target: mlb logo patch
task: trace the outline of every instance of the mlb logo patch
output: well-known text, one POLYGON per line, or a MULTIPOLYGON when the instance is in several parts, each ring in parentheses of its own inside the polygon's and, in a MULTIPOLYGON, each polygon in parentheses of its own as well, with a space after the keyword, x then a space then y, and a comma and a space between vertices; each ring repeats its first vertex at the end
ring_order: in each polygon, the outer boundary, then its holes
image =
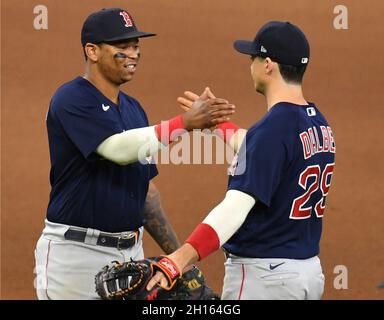
POLYGON ((311 107, 310 107, 306 109, 307 113, 307 115, 311 117, 316 116, 316 112, 315 108, 311 107))

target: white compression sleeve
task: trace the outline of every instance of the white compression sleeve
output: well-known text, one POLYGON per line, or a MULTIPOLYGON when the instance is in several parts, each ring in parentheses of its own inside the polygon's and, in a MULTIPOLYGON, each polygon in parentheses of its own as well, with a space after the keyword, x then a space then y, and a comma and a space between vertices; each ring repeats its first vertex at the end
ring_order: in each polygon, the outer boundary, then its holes
POLYGON ((118 164, 123 165, 139 161, 144 161, 145 158, 159 151, 164 146, 158 139, 155 130, 155 125, 150 127, 147 127, 129 130, 112 136, 103 141, 96 150, 98 154, 107 159, 118 164))
POLYGON ((204 220, 203 223, 210 225, 216 232, 220 241, 220 246, 222 245, 238 230, 245 220, 249 212, 257 201, 254 198, 243 192, 236 190, 228 190, 223 201, 212 210, 204 220))

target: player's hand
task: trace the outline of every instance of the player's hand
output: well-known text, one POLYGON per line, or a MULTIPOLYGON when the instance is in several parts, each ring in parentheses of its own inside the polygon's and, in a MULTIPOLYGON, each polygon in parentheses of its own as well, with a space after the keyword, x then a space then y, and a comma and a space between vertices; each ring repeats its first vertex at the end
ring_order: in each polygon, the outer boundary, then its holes
POLYGON ((192 106, 192 105, 195 101, 199 99, 199 97, 201 96, 206 92, 209 99, 215 99, 216 97, 212 92, 210 88, 208 87, 206 87, 204 92, 199 96, 199 95, 191 91, 185 91, 184 93, 184 97, 178 97, 177 100, 178 104, 179 102, 179 107, 183 109, 184 111, 188 111, 192 106))
POLYGON ((147 291, 149 291, 154 287, 157 285, 159 285, 163 288, 167 288, 168 284, 168 281, 163 273, 159 271, 157 271, 155 275, 151 278, 146 287, 147 291))
MULTIPOLYGON (((196 99, 190 106, 187 112, 183 116, 184 123, 187 130, 210 128, 219 124, 230 120, 230 116, 235 112, 235 105, 229 104, 227 100, 219 98, 208 98, 212 94, 207 87, 203 94, 196 99)), ((191 98, 193 98, 195 94, 191 94, 191 98)))

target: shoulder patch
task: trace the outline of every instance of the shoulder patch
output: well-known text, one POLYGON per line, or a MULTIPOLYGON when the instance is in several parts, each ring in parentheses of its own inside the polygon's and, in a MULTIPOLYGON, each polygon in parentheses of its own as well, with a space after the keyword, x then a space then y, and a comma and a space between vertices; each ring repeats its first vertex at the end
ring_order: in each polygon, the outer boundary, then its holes
POLYGON ((311 117, 316 116, 316 112, 315 108, 311 107, 310 107, 306 109, 307 113, 308 116, 311 117))

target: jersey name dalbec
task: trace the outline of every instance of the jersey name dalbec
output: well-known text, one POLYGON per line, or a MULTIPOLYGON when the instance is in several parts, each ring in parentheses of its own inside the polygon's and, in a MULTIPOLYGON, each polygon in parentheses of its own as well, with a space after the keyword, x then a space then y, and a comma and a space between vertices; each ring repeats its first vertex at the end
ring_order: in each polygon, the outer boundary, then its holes
POLYGON ((304 159, 307 159, 314 155, 318 153, 324 152, 328 152, 335 153, 336 149, 335 143, 332 131, 330 127, 320 126, 321 136, 323 137, 319 137, 319 133, 316 127, 314 126, 299 134, 303 147, 304 159), (322 141, 320 144, 320 139, 322 141))

